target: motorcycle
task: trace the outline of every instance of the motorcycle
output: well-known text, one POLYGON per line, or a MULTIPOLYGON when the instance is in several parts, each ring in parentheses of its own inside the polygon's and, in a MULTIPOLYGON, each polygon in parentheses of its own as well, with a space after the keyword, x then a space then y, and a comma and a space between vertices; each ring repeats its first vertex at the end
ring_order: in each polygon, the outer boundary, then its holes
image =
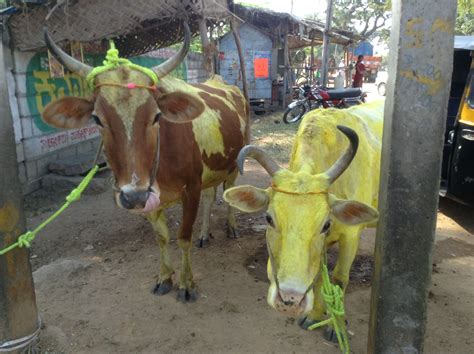
POLYGON ((294 101, 289 104, 287 109, 284 114, 283 121, 287 124, 294 123, 300 120, 306 112, 319 107, 326 108, 334 107, 335 108, 347 108, 351 106, 360 104, 365 102, 366 93, 363 92, 361 88, 333 89, 329 90, 322 86, 318 86, 312 87, 308 85, 303 85, 305 86, 294 87, 294 101))

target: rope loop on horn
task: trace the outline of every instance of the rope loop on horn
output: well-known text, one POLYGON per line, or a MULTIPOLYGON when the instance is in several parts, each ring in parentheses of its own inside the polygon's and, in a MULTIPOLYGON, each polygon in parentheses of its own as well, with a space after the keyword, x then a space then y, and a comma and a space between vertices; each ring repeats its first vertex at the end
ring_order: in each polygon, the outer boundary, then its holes
POLYGON ((103 62, 103 65, 98 67, 93 68, 91 72, 86 76, 86 80, 88 84, 91 88, 94 88, 94 81, 96 76, 109 70, 115 69, 121 65, 125 65, 131 68, 141 72, 148 76, 152 80, 154 85, 156 85, 158 81, 158 77, 153 70, 133 63, 129 60, 124 58, 119 58, 119 52, 116 48, 113 40, 109 40, 110 47, 103 62))

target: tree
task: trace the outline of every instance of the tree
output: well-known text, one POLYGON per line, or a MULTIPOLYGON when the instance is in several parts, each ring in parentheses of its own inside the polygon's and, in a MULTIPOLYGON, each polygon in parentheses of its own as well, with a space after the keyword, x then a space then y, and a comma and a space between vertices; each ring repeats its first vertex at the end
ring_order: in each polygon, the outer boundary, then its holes
POLYGON ((364 40, 365 40, 380 34, 387 21, 391 16, 391 0, 333 0, 333 16, 332 23, 333 27, 344 30, 348 30, 357 34, 364 40))
POLYGON ((457 13, 455 28, 455 33, 458 35, 474 35, 474 3, 470 0, 458 0, 457 13))

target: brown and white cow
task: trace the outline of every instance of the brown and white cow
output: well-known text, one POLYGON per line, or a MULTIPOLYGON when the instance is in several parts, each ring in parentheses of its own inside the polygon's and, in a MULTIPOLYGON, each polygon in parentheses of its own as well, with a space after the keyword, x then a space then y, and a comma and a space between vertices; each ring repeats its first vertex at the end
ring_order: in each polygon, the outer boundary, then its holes
MULTIPOLYGON (((167 75, 184 59, 189 48, 190 36, 188 25, 184 24, 185 37, 183 46, 175 56, 153 69, 159 78, 156 91, 152 79, 143 72, 126 65, 100 73, 95 78, 92 99, 65 97, 49 104, 43 113, 44 121, 58 128, 76 128, 87 124, 92 117, 100 128, 106 156, 115 178, 114 198, 118 206, 145 215, 153 227, 160 250, 160 270, 159 279, 153 291, 157 295, 163 295, 171 291, 174 272, 168 252, 169 235, 164 209, 174 202, 181 201, 183 206, 183 217, 178 235, 178 244, 182 251, 182 268, 179 280, 178 300, 185 302, 196 300, 196 293, 191 269, 190 254, 193 227, 203 189, 204 220, 200 236, 201 244, 207 241, 211 205, 215 197, 215 188, 223 182, 226 189, 232 186, 237 175, 236 158, 240 150, 248 140, 249 128, 249 105, 237 86, 226 85, 218 75, 204 83, 191 85, 167 75), (158 170, 155 174, 155 159, 158 170)), ((85 76, 93 69, 69 56, 56 45, 45 30, 45 38, 48 48, 69 70, 85 76)), ((233 210, 229 208, 228 217, 228 236, 236 236, 236 223, 233 210)))

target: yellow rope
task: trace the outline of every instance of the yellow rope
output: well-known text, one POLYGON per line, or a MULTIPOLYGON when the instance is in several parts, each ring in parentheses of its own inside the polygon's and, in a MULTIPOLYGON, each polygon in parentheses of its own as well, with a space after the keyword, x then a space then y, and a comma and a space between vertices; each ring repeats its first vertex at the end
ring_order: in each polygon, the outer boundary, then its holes
POLYGON ((0 257, 13 249, 18 247, 20 248, 25 247, 29 248, 31 245, 31 243, 35 238, 38 232, 59 216, 69 205, 75 201, 79 200, 82 193, 89 184, 94 176, 99 170, 99 166, 95 165, 84 178, 76 188, 72 190, 68 196, 66 197, 66 201, 63 206, 32 231, 28 231, 18 237, 17 242, 11 245, 0 251, 0 257))
POLYGON ((116 68, 121 65, 125 65, 131 68, 142 72, 150 78, 155 86, 158 82, 158 78, 155 72, 152 70, 133 63, 127 59, 121 58, 119 57, 119 53, 115 46, 114 42, 110 39, 110 48, 107 52, 105 60, 103 62, 103 66, 96 67, 87 75, 86 80, 89 86, 92 88, 94 87, 94 80, 97 75, 116 68))

